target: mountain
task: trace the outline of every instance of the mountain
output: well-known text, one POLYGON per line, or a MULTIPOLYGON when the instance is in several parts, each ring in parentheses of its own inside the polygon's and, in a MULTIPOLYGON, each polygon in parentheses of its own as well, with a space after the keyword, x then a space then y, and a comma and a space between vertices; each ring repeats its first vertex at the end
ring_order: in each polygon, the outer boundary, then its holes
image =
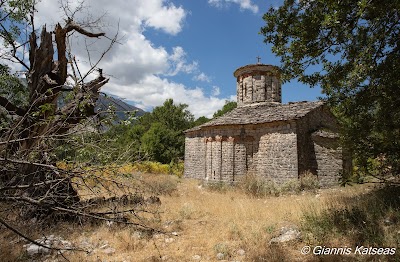
POLYGON ((137 107, 128 104, 122 100, 108 95, 100 94, 99 98, 96 105, 95 110, 96 112, 100 112, 105 111, 110 107, 112 107, 115 111, 118 120, 116 121, 123 121, 128 119, 130 111, 131 112, 136 111, 135 117, 139 117, 146 113, 145 111, 137 107))
MULTIPOLYGON (((99 98, 96 103, 95 112, 106 111, 111 105, 115 110, 115 112, 119 121, 127 120, 129 116, 128 113, 136 111, 136 117, 139 117, 146 113, 145 111, 137 107, 128 104, 121 99, 110 96, 100 92, 99 98)), ((60 96, 58 100, 58 107, 61 107, 65 105, 64 101, 67 95, 67 92, 63 92, 60 96)), ((26 78, 19 78, 20 82, 26 87, 28 86, 26 78)), ((66 90, 67 89, 72 87, 66 86, 66 90)))

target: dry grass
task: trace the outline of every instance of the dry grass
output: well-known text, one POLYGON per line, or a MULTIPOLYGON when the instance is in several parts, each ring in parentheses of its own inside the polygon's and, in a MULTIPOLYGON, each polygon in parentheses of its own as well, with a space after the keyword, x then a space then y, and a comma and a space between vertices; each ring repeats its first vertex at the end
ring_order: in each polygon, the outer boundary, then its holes
MULTIPOLYGON (((227 190, 223 192, 209 190, 199 185, 199 181, 183 179, 177 184, 177 189, 174 193, 161 196, 161 216, 157 225, 168 233, 151 235, 139 232, 129 227, 110 225, 77 226, 71 229, 71 224, 60 224, 56 227, 43 229, 42 234, 55 234, 81 246, 85 243, 95 249, 89 254, 78 252, 65 254, 70 261, 193 261, 200 256, 200 261, 217 261, 216 254, 221 253, 225 255, 224 259, 231 261, 314 261, 315 257, 309 256, 302 256, 299 251, 306 243, 298 241, 288 245, 270 246, 268 241, 277 235, 281 227, 288 226, 300 228, 304 222, 304 212, 311 212, 316 215, 322 214, 333 205, 337 206, 344 205, 339 199, 360 196, 370 191, 367 186, 357 186, 351 187, 319 190, 317 194, 311 192, 295 195, 287 195, 275 197, 254 198, 238 190, 227 190), (116 249, 115 253, 108 255, 103 252, 105 245, 116 249), (245 255, 238 253, 241 248, 246 251, 245 255)), ((11 258, 23 261, 28 260, 22 248, 23 241, 15 242, 17 237, 7 232, 2 232, 3 240, 0 249, 10 251, 0 256, 0 261, 6 261, 11 258), (14 243, 11 251, 9 243, 14 243)), ((156 178, 152 176, 152 184, 157 183, 157 179, 165 179, 165 176, 156 178)), ((36 237, 42 236, 36 231, 36 237)), ((342 241, 339 237, 335 239, 342 241)), ((29 230, 33 230, 32 225, 29 230)))

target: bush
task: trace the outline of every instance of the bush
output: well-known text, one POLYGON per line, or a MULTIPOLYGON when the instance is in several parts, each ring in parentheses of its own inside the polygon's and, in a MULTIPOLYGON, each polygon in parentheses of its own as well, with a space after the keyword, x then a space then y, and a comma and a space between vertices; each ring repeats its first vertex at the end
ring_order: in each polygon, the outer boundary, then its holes
POLYGON ((280 193, 295 193, 297 194, 301 192, 303 188, 302 187, 301 182, 297 179, 290 179, 282 184, 279 189, 280 193))
POLYGON ((265 179, 259 176, 254 173, 249 173, 239 182, 238 186, 247 194, 256 197, 263 197, 272 195, 277 196, 284 193, 294 193, 298 194, 303 190, 314 190, 319 188, 319 182, 317 177, 310 172, 306 172, 298 179, 292 179, 288 180, 281 184, 278 184, 273 181, 265 179))
POLYGON ((279 195, 279 191, 276 184, 272 181, 268 180, 266 180, 260 177, 253 173, 249 173, 240 181, 238 186, 247 194, 256 197, 264 197, 270 195, 279 195))
POLYGON ((317 176, 313 174, 309 171, 306 171, 300 175, 300 186, 301 190, 315 190, 319 188, 320 188, 319 182, 317 176))
POLYGON ((171 176, 167 175, 148 175, 150 176, 145 176, 144 181, 154 194, 159 195, 172 195, 177 189, 178 182, 176 177, 171 176))
POLYGON ((180 178, 183 176, 184 166, 183 160, 177 163, 172 162, 169 164, 163 164, 158 162, 148 161, 144 161, 142 162, 137 162, 133 164, 133 170, 135 171, 139 171, 144 173, 157 174, 169 174, 174 175, 180 178))
POLYGON ((183 177, 184 169, 184 162, 182 161, 177 162, 179 163, 172 162, 170 163, 169 168, 169 173, 178 177, 181 178, 183 177))
POLYGON ((229 188, 231 188, 232 187, 225 182, 221 181, 212 182, 214 181, 205 181, 200 184, 203 186, 207 189, 211 191, 219 192, 222 193, 226 193, 229 188))
POLYGON ((386 187, 379 189, 370 191, 362 196, 355 196, 342 198, 337 202, 331 202, 326 210, 319 211, 314 209, 310 209, 303 213, 302 228, 307 244, 316 244, 333 242, 337 239, 346 239, 351 245, 378 246, 398 246, 400 242, 400 237, 398 232, 400 217, 400 203, 398 200, 400 196, 400 187, 386 187))

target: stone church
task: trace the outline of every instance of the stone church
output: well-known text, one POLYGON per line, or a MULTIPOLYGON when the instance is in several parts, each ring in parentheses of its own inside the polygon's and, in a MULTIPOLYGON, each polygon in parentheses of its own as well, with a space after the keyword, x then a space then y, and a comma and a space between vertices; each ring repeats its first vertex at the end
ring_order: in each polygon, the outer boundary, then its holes
POLYGON ((185 155, 184 176, 211 181, 235 182, 239 180, 250 171, 269 180, 274 181, 279 184, 292 179, 297 179, 306 172, 310 172, 318 177, 321 186, 330 186, 338 183, 339 174, 350 169, 350 161, 343 157, 343 153, 338 141, 338 123, 334 116, 322 101, 306 102, 290 102, 286 104, 281 104, 281 85, 279 69, 275 66, 257 63, 238 68, 233 74, 237 81, 237 108, 220 117, 201 125, 185 131, 185 155))

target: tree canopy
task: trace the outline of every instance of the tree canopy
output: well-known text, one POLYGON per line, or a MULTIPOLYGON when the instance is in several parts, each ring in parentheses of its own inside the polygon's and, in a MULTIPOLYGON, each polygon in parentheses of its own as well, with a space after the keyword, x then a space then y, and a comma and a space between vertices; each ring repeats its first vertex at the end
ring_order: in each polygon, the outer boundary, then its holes
POLYGON ((364 171, 371 173, 373 169, 372 160, 379 159, 381 174, 383 169, 392 174, 398 174, 400 170, 400 100, 399 91, 400 81, 398 77, 400 66, 400 43, 399 39, 400 24, 400 1, 342 0, 338 1, 320 0, 285 0, 282 6, 276 9, 272 8, 262 17, 267 24, 260 31, 265 37, 265 42, 272 45, 272 51, 281 58, 283 79, 287 80, 295 78, 311 87, 320 86, 344 127, 344 139, 364 171))
POLYGON ((162 106, 155 107, 151 113, 147 113, 139 119, 139 125, 143 125, 146 131, 141 138, 142 149, 148 154, 151 159, 163 163, 169 163, 183 158, 184 152, 184 143, 185 141, 183 131, 191 127, 194 121, 194 115, 187 110, 188 105, 184 104, 174 104, 173 99, 167 99, 162 106))
POLYGON ((213 114, 213 118, 215 118, 223 115, 231 111, 237 107, 237 102, 233 101, 230 101, 226 100, 224 105, 222 109, 219 110, 213 114))

